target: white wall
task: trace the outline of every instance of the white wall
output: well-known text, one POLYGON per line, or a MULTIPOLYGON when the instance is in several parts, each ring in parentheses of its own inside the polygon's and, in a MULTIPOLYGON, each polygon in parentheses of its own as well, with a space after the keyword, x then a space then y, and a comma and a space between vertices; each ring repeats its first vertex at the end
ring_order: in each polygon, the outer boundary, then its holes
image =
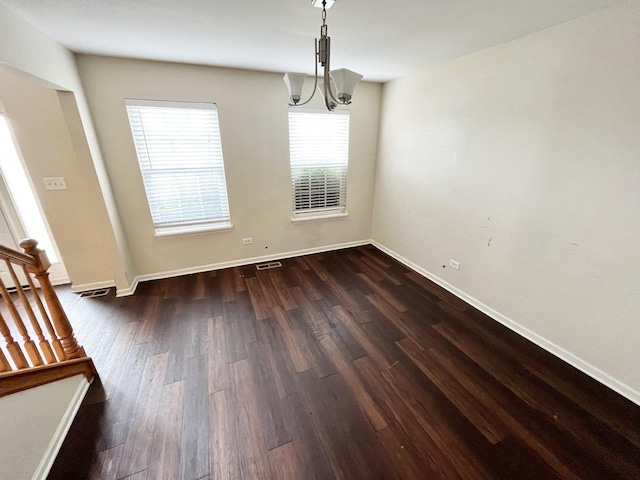
POLYGON ((75 89, 78 85, 77 73, 75 67, 73 54, 63 47, 4 5, 0 4, 0 64, 5 64, 19 71, 40 79, 44 82, 49 82, 49 86, 71 90, 75 89))
MULTIPOLYGON (((100 211, 98 215, 106 212, 106 222, 95 232, 88 232, 85 249, 78 251, 65 244, 65 240, 55 237, 65 263, 81 262, 93 252, 98 252, 100 256, 92 261, 92 267, 86 271, 82 279, 69 272, 75 286, 105 284, 114 284, 125 291, 130 285, 127 275, 132 278, 132 265, 106 172, 102 163, 101 155, 78 74, 73 54, 6 7, 0 4, 0 65, 3 71, 3 84, 8 82, 8 72, 16 75, 19 82, 28 89, 31 84, 60 91, 59 101, 64 117, 62 125, 66 126, 72 141, 76 159, 84 176, 80 181, 93 189, 86 198, 71 189, 67 194, 77 206, 89 202, 100 211), (100 244, 91 244, 91 233, 101 236, 100 244)), ((55 158, 48 158, 48 169, 51 176, 61 176, 68 159, 55 158)), ((58 216, 70 215, 70 211, 60 211, 58 203, 38 192, 42 206, 50 212, 55 211, 58 216)), ((22 103, 33 105, 32 99, 12 96, 13 105, 18 106, 22 103)), ((82 228, 77 225, 73 229, 76 235, 82 235, 82 228)), ((33 160, 25 154, 25 161, 30 168, 33 160)), ((30 140, 23 138, 23 142, 38 142, 37 136, 30 140)), ((52 230, 56 230, 53 219, 48 218, 52 230)), ((32 179, 35 184, 41 184, 41 179, 36 177, 32 179)), ((31 146, 25 143, 19 146, 23 149, 31 146)), ((68 228, 60 225, 57 230, 68 228)), ((42 124, 46 131, 47 124, 42 124)))
POLYGON ((64 379, 0 398, 0 423, 2 430, 0 437, 0 479, 25 480, 46 478, 89 385, 83 374, 64 379))
POLYGON ((640 106, 640 4, 631 2, 451 62, 384 85, 379 157, 376 178, 373 239, 481 304, 498 317, 640 403, 640 106), (450 257, 462 263, 459 272, 448 267, 450 257))
POLYGON ((143 276, 152 276, 244 259, 367 240, 370 236, 379 111, 381 87, 377 84, 360 84, 351 108, 349 169, 347 193, 349 217, 298 224, 291 224, 291 192, 289 172, 287 93, 281 75, 275 74, 197 66, 79 55, 78 66, 96 128, 137 273, 143 276), (204 102, 215 102, 218 108, 232 223, 234 227, 232 231, 156 239, 146 198, 125 108, 125 98, 204 102), (242 244, 243 237, 253 237, 253 244, 248 246, 242 244))

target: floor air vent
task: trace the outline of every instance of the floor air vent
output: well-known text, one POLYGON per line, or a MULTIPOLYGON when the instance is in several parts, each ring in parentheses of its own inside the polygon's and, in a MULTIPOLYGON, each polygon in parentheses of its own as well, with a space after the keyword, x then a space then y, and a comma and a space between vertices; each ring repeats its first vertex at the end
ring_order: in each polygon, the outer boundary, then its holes
POLYGON ((110 291, 110 288, 104 288, 106 289, 101 289, 90 291, 80 293, 80 297, 84 297, 89 298, 99 297, 107 295, 110 291))
POLYGON ((282 266, 281 262, 277 261, 273 262, 270 262, 261 264, 257 264, 256 267, 257 270, 263 270, 277 268, 282 266))

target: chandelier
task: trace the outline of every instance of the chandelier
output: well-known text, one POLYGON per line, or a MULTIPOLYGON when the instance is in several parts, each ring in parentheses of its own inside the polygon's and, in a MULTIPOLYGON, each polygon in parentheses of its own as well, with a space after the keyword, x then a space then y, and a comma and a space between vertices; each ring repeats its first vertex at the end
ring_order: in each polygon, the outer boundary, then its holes
POLYGON ((314 96, 318 87, 318 63, 323 69, 323 82, 321 91, 326 108, 331 111, 338 105, 349 105, 355 88, 363 76, 345 68, 330 71, 330 38, 327 34, 326 9, 333 4, 335 0, 312 0, 312 4, 317 7, 322 6, 322 25, 320 31, 320 38, 315 40, 315 81, 313 90, 310 97, 306 100, 301 102, 303 85, 307 75, 303 73, 286 73, 283 79, 288 89, 290 102, 290 106, 301 106, 307 104, 314 96))

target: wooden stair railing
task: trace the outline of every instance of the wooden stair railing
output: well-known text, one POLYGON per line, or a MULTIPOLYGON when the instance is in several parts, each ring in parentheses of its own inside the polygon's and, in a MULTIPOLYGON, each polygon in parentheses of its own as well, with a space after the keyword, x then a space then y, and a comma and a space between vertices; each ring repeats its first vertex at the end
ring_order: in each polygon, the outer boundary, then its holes
POLYGON ((0 397, 42 384, 83 373, 91 382, 96 374, 95 367, 91 359, 77 342, 70 322, 49 279, 49 271, 50 263, 45 252, 37 247, 37 241, 33 239, 25 239, 19 243, 24 253, 0 245, 0 262, 4 262, 16 289, 15 295, 11 294, 0 277, 0 294, 2 301, 0 308, 0 335, 4 338, 0 343, 0 397), (29 296, 19 280, 16 268, 24 274, 27 283, 29 296), (13 301, 15 296, 20 302, 13 301))

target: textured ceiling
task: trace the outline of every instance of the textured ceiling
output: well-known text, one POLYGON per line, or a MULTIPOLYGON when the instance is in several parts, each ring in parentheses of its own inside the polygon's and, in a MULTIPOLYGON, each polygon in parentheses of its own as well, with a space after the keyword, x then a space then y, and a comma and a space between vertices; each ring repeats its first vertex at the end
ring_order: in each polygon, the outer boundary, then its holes
MULTIPOLYGON (((321 10, 311 6, 310 0, 0 0, 4 4, 62 44, 75 52, 273 71, 313 71, 314 38, 319 34, 321 10)), ((385 81, 402 76, 423 67, 435 65, 623 2, 619 0, 338 0, 328 12, 329 34, 332 38, 332 68, 346 67, 364 74, 367 81, 385 81)))

